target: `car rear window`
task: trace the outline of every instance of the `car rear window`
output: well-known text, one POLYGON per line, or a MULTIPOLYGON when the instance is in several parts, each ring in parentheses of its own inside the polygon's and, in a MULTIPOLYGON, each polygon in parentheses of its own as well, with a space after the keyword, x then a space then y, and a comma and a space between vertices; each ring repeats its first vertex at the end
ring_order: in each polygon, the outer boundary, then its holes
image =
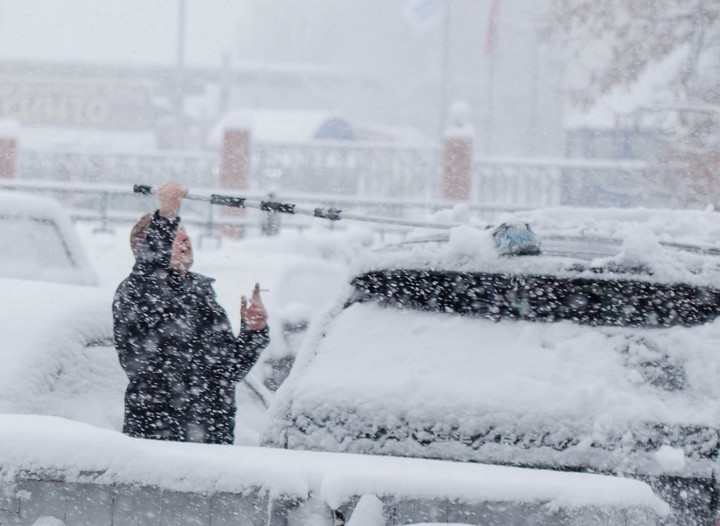
POLYGON ((470 273, 439 271, 396 269, 369 272, 354 278, 355 295, 352 301, 372 300, 394 307, 480 316, 492 319, 518 319, 548 322, 570 320, 580 324, 645 327, 691 326, 705 323, 718 316, 720 293, 719 289, 681 284, 665 284, 629 279, 566 278, 548 275, 510 275, 495 273, 470 273))
POLYGON ((11 270, 16 269, 35 269, 49 268, 54 270, 75 268, 77 266, 55 222, 49 219, 37 219, 0 216, 0 275, 6 276, 12 276, 11 270))

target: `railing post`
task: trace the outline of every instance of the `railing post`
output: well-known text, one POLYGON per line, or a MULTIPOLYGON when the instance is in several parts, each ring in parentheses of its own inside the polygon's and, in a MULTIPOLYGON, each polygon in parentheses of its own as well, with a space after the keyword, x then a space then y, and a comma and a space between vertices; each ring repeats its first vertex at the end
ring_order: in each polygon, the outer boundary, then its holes
POLYGON ((473 157, 473 145, 475 133, 474 127, 469 123, 468 106, 462 102, 457 102, 450 108, 450 122, 445 134, 443 156, 443 199, 455 201, 467 201, 470 197, 473 157))
POLYGON ((207 210, 207 220, 205 224, 205 232, 199 235, 199 241, 200 245, 202 248, 205 239, 209 239, 214 240, 216 244, 216 248, 220 247, 222 243, 222 237, 218 234, 214 233, 214 211, 215 207, 212 203, 208 203, 207 210))
MULTIPOLYGON (((270 237, 272 236, 276 236, 280 233, 281 223, 282 222, 280 214, 273 210, 265 210, 261 212, 261 221, 260 225, 261 235, 270 237)), ((269 192, 266 199, 271 202, 277 201, 277 195, 273 192, 269 192)))
POLYGON ((19 129, 17 122, 9 120, 0 122, 0 179, 11 179, 17 177, 17 140, 19 129))
MULTIPOLYGON (((250 173, 251 137, 250 126, 227 128, 224 132, 222 148, 222 158, 220 174, 220 185, 223 189, 238 190, 244 190, 249 187, 250 173)), ((241 218, 245 217, 245 209, 223 207, 221 214, 227 217, 241 218)), ((221 229, 224 234, 238 238, 243 237, 245 230, 241 227, 228 227, 221 229)))
POLYGON ((101 227, 93 229, 93 233, 114 233, 113 229, 109 227, 109 201, 110 197, 109 192, 103 190, 100 194, 100 215, 101 227))

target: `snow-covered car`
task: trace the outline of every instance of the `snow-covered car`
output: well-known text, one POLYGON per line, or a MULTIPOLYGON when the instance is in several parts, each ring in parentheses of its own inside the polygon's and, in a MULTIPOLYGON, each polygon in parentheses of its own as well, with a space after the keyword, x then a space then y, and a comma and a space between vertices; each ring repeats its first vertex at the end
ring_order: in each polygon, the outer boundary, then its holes
POLYGON ((0 288, 3 300, 0 304, 0 359, 3 365, 0 369, 0 413, 26 413, 55 415, 91 423, 102 427, 119 428, 122 423, 123 378, 111 373, 120 367, 114 350, 105 344, 112 341, 112 322, 110 308, 113 291, 97 287, 98 277, 67 213, 56 200, 14 192, 0 192, 0 288))
POLYGON ((2 190, 0 194, 0 278, 24 279, 56 282, 80 285, 97 285, 97 275, 89 262, 85 251, 77 236, 67 215, 58 202, 52 199, 2 190))
POLYGON ((112 300, 112 291, 99 288, 26 280, 0 279, 3 300, 0 304, 0 333, 2 337, 0 348, 0 413, 42 414, 60 416, 108 428, 119 429, 122 424, 124 387, 126 383, 115 352, 107 343, 112 341, 112 321, 110 307, 112 300))
POLYGON ((355 276, 339 302, 310 331, 290 375, 276 395, 262 443, 282 448, 395 455, 613 474, 644 479, 673 507, 673 514, 664 524, 716 524, 718 504, 718 458, 720 431, 720 251, 703 244, 720 234, 720 219, 706 212, 605 211, 592 218, 587 211, 566 210, 526 215, 536 232, 523 223, 483 230, 464 226, 452 229, 448 235, 417 238, 380 250, 357 264, 355 276))

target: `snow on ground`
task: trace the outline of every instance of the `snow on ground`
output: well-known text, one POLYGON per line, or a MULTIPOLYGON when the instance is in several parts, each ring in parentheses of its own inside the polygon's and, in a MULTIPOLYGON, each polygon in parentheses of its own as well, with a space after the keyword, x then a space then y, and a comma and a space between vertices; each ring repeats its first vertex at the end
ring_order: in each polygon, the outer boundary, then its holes
POLYGON ((0 463, 5 469, 0 476, 12 477, 17 470, 62 472, 68 481, 92 481, 105 484, 139 482, 172 490, 209 493, 220 492, 238 492, 258 486, 273 496, 306 499, 311 494, 333 508, 337 508, 354 496, 370 494, 378 496, 393 495, 400 497, 454 499, 470 502, 540 502, 554 509, 569 509, 592 505, 648 508, 660 516, 668 512, 668 506, 655 496, 647 485, 635 480, 595 475, 415 459, 309 452, 247 447, 232 447, 133 439, 119 433, 64 419, 31 415, 0 415, 0 463))

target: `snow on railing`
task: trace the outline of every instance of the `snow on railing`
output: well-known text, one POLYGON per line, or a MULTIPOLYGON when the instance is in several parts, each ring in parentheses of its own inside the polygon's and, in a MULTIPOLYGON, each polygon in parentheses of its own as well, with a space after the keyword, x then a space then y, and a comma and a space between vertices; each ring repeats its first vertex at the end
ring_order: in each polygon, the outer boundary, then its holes
POLYGON ((647 191, 647 174, 649 167, 646 161, 625 160, 528 158, 485 157, 474 159, 471 190, 471 202, 486 202, 532 208, 563 205, 584 206, 631 206, 636 204, 638 192, 647 191))
MULTIPOLYGON (((347 141, 279 142, 258 142, 252 144, 249 189, 262 192, 303 193, 318 193, 369 199, 390 198, 397 200, 434 200, 442 193, 443 150, 428 144, 401 145, 347 141)), ((594 159, 559 159, 503 157, 478 157, 473 160, 470 203, 520 208, 566 205, 595 206, 600 205, 633 206, 648 192, 648 164, 643 161, 625 161, 594 159)), ((109 152, 62 149, 30 150, 20 149, 18 161, 18 178, 51 181, 103 182, 157 185, 172 179, 194 188, 219 187, 221 159, 217 152, 200 151, 192 152, 161 151, 141 152, 109 152)))
POLYGON ((148 183, 158 184, 171 179, 178 180, 192 186, 214 186, 219 172, 219 157, 213 152, 185 152, 163 151, 131 152, 104 152, 100 151, 40 149, 30 150, 20 149, 18 163, 19 177, 22 179, 134 184, 139 178, 148 183))
POLYGON ((430 198, 438 194, 441 162, 441 150, 436 147, 424 145, 407 146, 343 141, 318 141, 311 143, 267 142, 253 144, 253 173, 258 187, 262 189, 279 187, 286 191, 318 192, 344 194, 361 197, 380 196, 400 198, 430 198))

